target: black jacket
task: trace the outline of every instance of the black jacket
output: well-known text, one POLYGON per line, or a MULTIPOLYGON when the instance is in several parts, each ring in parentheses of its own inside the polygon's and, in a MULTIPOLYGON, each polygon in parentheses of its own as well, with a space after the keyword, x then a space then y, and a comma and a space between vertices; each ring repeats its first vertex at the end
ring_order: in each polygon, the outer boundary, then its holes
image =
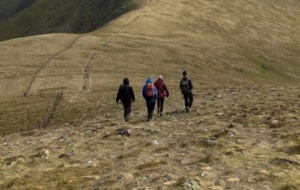
POLYGON ((185 78, 184 76, 180 82, 180 89, 183 91, 184 86, 183 88, 184 84, 183 86, 183 81, 188 81, 188 92, 191 93, 192 88, 193 90, 193 85, 191 79, 189 79, 186 75, 185 78))
POLYGON ((117 96, 116 101, 117 102, 119 102, 120 99, 122 102, 123 103, 130 103, 134 101, 135 101, 135 97, 134 92, 131 86, 125 84, 121 84, 123 85, 120 85, 117 96))

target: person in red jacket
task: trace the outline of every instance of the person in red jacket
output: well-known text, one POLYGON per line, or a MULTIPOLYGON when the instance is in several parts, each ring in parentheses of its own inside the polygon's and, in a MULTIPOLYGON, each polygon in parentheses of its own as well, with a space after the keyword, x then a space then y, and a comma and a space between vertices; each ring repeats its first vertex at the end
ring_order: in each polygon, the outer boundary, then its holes
POLYGON ((164 82, 163 78, 161 75, 159 76, 157 81, 155 81, 154 86, 156 87, 158 94, 157 99, 157 103, 158 113, 160 116, 161 117, 162 115, 164 102, 165 96, 168 97, 169 97, 169 92, 165 83, 164 82))

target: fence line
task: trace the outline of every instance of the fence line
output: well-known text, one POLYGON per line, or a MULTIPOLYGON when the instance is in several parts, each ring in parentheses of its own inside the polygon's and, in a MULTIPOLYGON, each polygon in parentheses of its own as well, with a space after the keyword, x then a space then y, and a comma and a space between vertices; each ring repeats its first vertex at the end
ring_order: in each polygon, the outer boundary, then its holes
MULTIPOLYGON (((48 98, 51 97, 53 98, 53 103, 50 108, 50 111, 44 115, 39 119, 36 122, 35 121, 31 127, 29 125, 27 128, 28 131, 32 129, 42 128, 46 128, 54 118, 55 112, 56 112, 58 107, 60 103, 63 99, 64 98, 64 94, 63 89, 61 92, 55 93, 40 93, 39 96, 42 97, 48 98)), ((24 129, 22 128, 20 129, 21 133, 24 132, 24 129)), ((4 132, 4 134, 3 137, 5 134, 4 132)))

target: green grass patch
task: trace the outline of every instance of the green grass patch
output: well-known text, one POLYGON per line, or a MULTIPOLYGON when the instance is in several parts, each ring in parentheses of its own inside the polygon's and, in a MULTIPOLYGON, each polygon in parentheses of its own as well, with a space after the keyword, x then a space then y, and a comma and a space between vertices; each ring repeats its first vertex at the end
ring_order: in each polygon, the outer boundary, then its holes
POLYGON ((1 135, 6 134, 28 130, 33 128, 34 123, 46 116, 52 108, 53 100, 52 98, 44 98, 29 96, 31 97, 23 97, 11 99, 5 101, 1 101, 0 104, 1 108, 0 113, 0 127, 1 135))
POLYGON ((16 1, 7 1, 1 2, 0 14, 0 40, 7 40, 12 38, 28 36, 41 34, 62 32, 79 33, 84 33, 92 31, 109 21, 121 15, 138 7, 138 5, 129 0, 122 1, 118 0, 104 1, 106 0, 95 0, 80 2, 73 0, 66 1, 56 0, 51 1, 43 0, 36 1, 32 5, 16 14, 12 13, 13 8, 18 6, 20 2, 15 0, 16 1), (4 10, 2 7, 8 8, 4 10))

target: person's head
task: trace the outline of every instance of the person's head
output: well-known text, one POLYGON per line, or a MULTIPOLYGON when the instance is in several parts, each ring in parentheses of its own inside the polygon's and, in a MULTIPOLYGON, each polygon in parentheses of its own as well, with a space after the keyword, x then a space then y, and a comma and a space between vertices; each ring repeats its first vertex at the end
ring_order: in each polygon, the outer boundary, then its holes
POLYGON ((124 78, 123 81, 124 86, 125 85, 129 85, 129 79, 128 78, 124 78))
POLYGON ((187 76, 187 72, 185 71, 184 70, 182 74, 184 75, 182 76, 187 76))
POLYGON ((164 81, 163 80, 163 79, 162 75, 160 75, 158 76, 158 80, 164 81))
POLYGON ((147 78, 146 83, 153 83, 153 81, 152 77, 148 77, 150 78, 147 78))

